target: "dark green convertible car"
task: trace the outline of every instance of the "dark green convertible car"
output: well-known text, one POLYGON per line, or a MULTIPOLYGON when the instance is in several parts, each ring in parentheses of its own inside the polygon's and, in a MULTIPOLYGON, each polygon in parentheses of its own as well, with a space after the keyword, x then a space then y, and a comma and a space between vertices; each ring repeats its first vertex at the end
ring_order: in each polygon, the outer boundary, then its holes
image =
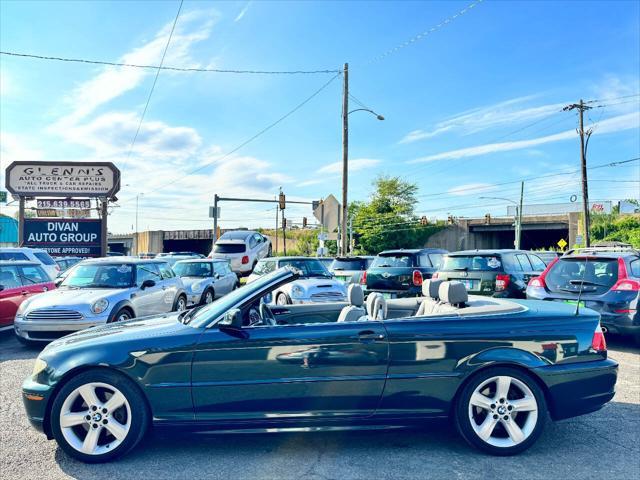
POLYGON ((373 293, 365 302, 359 285, 350 286, 348 303, 269 306, 270 292, 297 277, 296 271, 283 267, 206 306, 189 311, 110 324, 71 334, 48 345, 37 358, 32 375, 23 383, 23 399, 30 422, 72 456, 86 462, 103 462, 132 450, 150 428, 176 427, 184 430, 248 432, 308 428, 312 430, 412 426, 434 418, 451 418, 463 438, 475 447, 493 454, 506 455, 522 452, 537 440, 547 419, 561 419, 598 410, 614 396, 618 365, 608 358, 598 314, 585 308, 576 316, 573 307, 558 303, 468 296, 460 282, 424 281, 424 297, 387 300, 373 293))

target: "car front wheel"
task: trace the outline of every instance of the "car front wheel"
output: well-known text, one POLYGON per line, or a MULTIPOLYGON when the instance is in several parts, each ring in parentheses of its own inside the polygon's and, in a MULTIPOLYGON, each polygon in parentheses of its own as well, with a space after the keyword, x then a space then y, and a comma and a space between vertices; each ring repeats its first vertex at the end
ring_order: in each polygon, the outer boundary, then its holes
POLYGON ((206 305, 212 303, 214 299, 214 294, 212 290, 206 290, 203 296, 201 303, 202 305, 206 305))
POLYGON ((279 305, 286 305, 290 304, 290 301, 287 295, 283 293, 279 293, 276 298, 276 304, 279 305))
POLYGON ((149 414, 142 395, 134 384, 128 379, 113 372, 94 370, 84 372, 76 376, 62 387, 54 400, 50 417, 52 434, 60 446, 70 456, 87 463, 96 463, 108 461, 133 449, 144 436, 149 422, 149 414))
POLYGON ((458 430, 465 440, 474 447, 494 455, 513 455, 521 452, 533 445, 542 432, 548 415, 544 394, 534 379, 529 375, 517 369, 505 367, 489 368, 476 376, 464 387, 458 399, 455 412, 455 419, 458 430))
POLYGON ((184 295, 180 295, 176 301, 175 307, 175 311, 177 312, 181 312, 187 309, 187 301, 185 296, 184 295))

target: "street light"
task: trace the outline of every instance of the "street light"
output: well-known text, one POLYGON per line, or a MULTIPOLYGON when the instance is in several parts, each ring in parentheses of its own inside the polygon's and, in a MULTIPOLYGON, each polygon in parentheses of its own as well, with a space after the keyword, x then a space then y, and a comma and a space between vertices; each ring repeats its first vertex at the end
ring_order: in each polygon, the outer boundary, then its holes
POLYGON ((520 204, 510 199, 501 197, 482 196, 478 199, 486 199, 506 201, 515 205, 515 213, 514 217, 515 227, 515 238, 514 245, 516 250, 520 250, 521 239, 522 211, 522 198, 520 204))
POLYGON ((348 254, 347 245, 348 238, 347 233, 348 197, 347 193, 348 187, 348 116, 352 113, 359 111, 365 111, 370 113, 375 116, 378 120, 384 120, 383 116, 378 114, 372 110, 367 108, 360 108, 349 111, 348 106, 349 91, 348 84, 348 64, 344 63, 343 78, 344 82, 343 89, 343 106, 342 110, 343 128, 343 159, 342 192, 342 210, 340 230, 341 236, 341 245, 342 255, 348 254))

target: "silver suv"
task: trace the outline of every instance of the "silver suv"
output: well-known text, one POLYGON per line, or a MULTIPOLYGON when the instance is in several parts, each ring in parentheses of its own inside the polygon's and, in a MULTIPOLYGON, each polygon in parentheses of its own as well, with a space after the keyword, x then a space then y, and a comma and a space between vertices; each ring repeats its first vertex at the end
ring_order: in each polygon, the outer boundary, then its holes
POLYGON ((208 258, 215 258, 228 260, 233 271, 239 275, 250 275, 259 260, 266 257, 270 257, 272 253, 272 248, 270 240, 266 236, 254 231, 248 231, 241 230, 225 232, 216 242, 208 258))
POLYGON ((128 257, 107 257, 82 261, 73 267, 65 278, 60 281, 59 288, 27 299, 20 305, 15 318, 14 329, 18 339, 24 343, 35 341, 50 341, 75 331, 101 324, 127 320, 131 318, 182 310, 187 307, 187 297, 181 280, 166 262, 128 257))

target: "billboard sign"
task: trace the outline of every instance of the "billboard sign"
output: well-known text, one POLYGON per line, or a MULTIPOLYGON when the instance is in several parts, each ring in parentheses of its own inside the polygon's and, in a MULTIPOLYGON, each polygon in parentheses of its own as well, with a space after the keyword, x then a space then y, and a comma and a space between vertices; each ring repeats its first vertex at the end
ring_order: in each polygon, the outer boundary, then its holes
POLYGON ((98 219, 85 219, 81 220, 67 219, 42 219, 26 218, 24 221, 23 246, 28 247, 43 249, 53 256, 61 256, 74 255, 86 257, 101 257, 101 233, 102 221, 98 219))
MULTIPOLYGON (((572 213, 582 213, 582 202, 576 202, 574 203, 559 203, 539 204, 523 205, 523 215, 558 215, 572 213)), ((612 209, 612 201, 595 201, 593 202, 589 202, 589 208, 591 213, 603 213, 610 214, 612 209)), ((507 209, 507 216, 513 216, 516 214, 516 206, 509 206, 507 209)))
POLYGON ((91 209, 91 201, 88 199, 77 199, 68 198, 64 199, 37 199, 37 209, 91 209))
POLYGON ((620 214, 635 214, 640 213, 640 204, 636 203, 626 200, 619 202, 619 210, 620 214))
POLYGON ((6 188, 14 195, 25 197, 48 196, 74 197, 112 197, 120 190, 120 172, 112 162, 75 162, 15 161, 6 170, 6 188))

